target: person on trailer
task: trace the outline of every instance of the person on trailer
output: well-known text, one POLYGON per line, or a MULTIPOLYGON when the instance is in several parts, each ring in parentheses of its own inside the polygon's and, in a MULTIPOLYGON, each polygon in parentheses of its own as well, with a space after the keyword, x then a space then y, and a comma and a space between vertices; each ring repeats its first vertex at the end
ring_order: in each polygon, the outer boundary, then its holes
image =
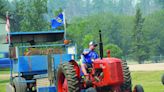
POLYGON ((87 68, 92 68, 92 62, 94 62, 94 60, 98 58, 98 54, 94 51, 97 46, 97 43, 96 43, 92 41, 89 43, 89 48, 88 49, 84 49, 84 50, 81 56, 81 69, 84 76, 88 76, 89 75, 87 71, 89 69, 87 68))

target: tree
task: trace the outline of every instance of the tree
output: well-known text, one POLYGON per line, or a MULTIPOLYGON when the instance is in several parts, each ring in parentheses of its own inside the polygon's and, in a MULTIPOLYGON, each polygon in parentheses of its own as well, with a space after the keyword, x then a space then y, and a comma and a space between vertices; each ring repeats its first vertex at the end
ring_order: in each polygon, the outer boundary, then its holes
POLYGON ((9 14, 10 25, 11 27, 10 28, 11 32, 12 30, 18 28, 16 19, 13 18, 14 9, 16 8, 13 7, 13 3, 11 1, 11 3, 7 1, 9 0, 0 0, 0 18, 4 20, 6 20, 6 14, 7 10, 9 14))
POLYGON ((2 1, 0 0, 0 8, 1 6, 0 11, 0 18, 4 18, 4 6, 2 1))
POLYGON ((134 8, 132 4, 133 1, 131 0, 121 0, 118 2, 117 11, 119 11, 120 14, 125 14, 130 15, 134 14, 133 10, 134 12, 134 8))
POLYGON ((5 20, 6 18, 6 11, 8 11, 9 10, 7 4, 9 3, 5 0, 0 0, 0 18, 5 20))
POLYGON ((18 8, 19 11, 17 12, 19 16, 22 16, 23 17, 21 21, 20 22, 20 30, 23 31, 40 31, 45 29, 49 29, 47 28, 46 28, 48 24, 46 23, 48 23, 47 20, 44 19, 44 14, 48 13, 47 12, 47 0, 29 0, 27 1, 19 1, 20 7, 22 7, 22 9, 18 8))
MULTIPOLYGON (((104 45, 104 46, 110 44, 114 44, 120 47, 120 44, 122 44, 122 38, 123 40, 122 35, 121 33, 128 29, 131 29, 129 25, 133 23, 131 23, 126 24, 126 22, 122 23, 128 25, 127 27, 123 28, 121 27, 123 26, 119 24, 123 22, 118 21, 122 19, 118 19, 115 15, 108 13, 107 14, 101 15, 95 15, 89 16, 82 18, 77 18, 72 20, 70 25, 67 29, 67 31, 69 38, 74 38, 73 41, 75 41, 79 47, 78 52, 82 52, 83 49, 88 47, 88 43, 93 40, 94 41, 99 42, 99 34, 98 30, 102 29, 102 37, 104 45), (120 32, 120 29, 124 29, 122 30, 120 32), (103 20, 102 18, 103 16, 103 20)), ((121 47, 126 47, 127 46, 123 46, 121 47)), ((123 44, 123 45, 127 45, 125 44, 123 44)), ((123 49, 125 48, 121 48, 123 49)))
MULTIPOLYGON (((118 46, 122 50, 123 54, 123 56, 130 56, 132 55, 135 60, 139 61, 137 57, 140 57, 140 60, 145 61, 143 60, 150 59, 150 54, 153 55, 159 55, 159 51, 161 55, 161 53, 163 53, 163 32, 163 13, 161 12, 154 12, 153 14, 145 15, 144 14, 145 18, 142 17, 142 15, 141 11, 135 16, 119 15, 115 13, 107 12, 106 11, 101 14, 97 14, 99 10, 92 9, 96 12, 94 13, 90 13, 90 15, 83 17, 85 16, 73 17, 70 22, 69 20, 69 25, 67 29, 67 35, 69 36, 68 38, 72 39, 73 37, 73 41, 77 43, 78 47, 78 52, 81 53, 83 49, 87 47, 89 40, 99 41, 98 32, 99 29, 103 30, 102 31, 104 46, 110 44, 114 44, 118 46), (157 40, 152 43, 150 43, 151 41, 157 39, 157 40), (139 48, 138 52, 137 48, 139 48), (135 18, 135 23, 134 21, 135 18), (140 54, 135 54, 138 53, 140 54)), ((89 7, 91 7, 95 6, 96 2, 97 4, 99 2, 93 1, 94 4, 89 7)), ((101 7, 100 3, 97 7, 101 7)), ((104 0, 103 0, 102 2, 108 2, 104 0)), ((125 5, 125 2, 121 3, 125 5)), ((87 4, 90 5, 90 3, 87 4)), ((125 0, 128 1, 130 0, 125 0)))
POLYGON ((155 0, 156 3, 161 6, 162 9, 164 9, 164 1, 162 0, 155 0))
POLYGON ((163 38, 164 40, 164 34, 163 36, 164 32, 163 30, 164 28, 163 24, 164 18, 164 10, 160 10, 162 11, 157 11, 153 13, 148 16, 146 16, 146 21, 145 19, 144 25, 145 25, 143 29, 144 30, 146 31, 146 36, 149 41, 150 39, 149 45, 150 50, 151 48, 150 53, 152 56, 157 56, 164 55, 164 43, 163 38))
POLYGON ((113 44, 108 44, 104 46, 104 55, 108 54, 105 52, 108 50, 110 50, 111 57, 115 57, 120 58, 122 57, 122 52, 121 47, 120 49, 117 45, 113 44))
POLYGON ((133 22, 135 22, 134 29, 132 33, 132 37, 133 41, 132 44, 133 48, 132 46, 132 54, 134 58, 135 59, 137 60, 139 64, 143 63, 146 58, 147 60, 148 52, 148 48, 147 48, 145 39, 144 35, 144 31, 142 30, 143 28, 143 24, 145 19, 142 17, 142 14, 140 8, 137 8, 135 17, 135 21, 133 22))
POLYGON ((49 25, 46 19, 44 18, 47 13, 47 0, 15 0, 11 2, 7 2, 6 0, 0 0, 0 7, 3 7, 0 10, 0 18, 1 18, 5 20, 6 18, 6 11, 9 11, 9 14, 10 18, 9 16, 11 27, 11 31, 40 31, 46 29, 46 30, 48 29, 48 25, 49 25))

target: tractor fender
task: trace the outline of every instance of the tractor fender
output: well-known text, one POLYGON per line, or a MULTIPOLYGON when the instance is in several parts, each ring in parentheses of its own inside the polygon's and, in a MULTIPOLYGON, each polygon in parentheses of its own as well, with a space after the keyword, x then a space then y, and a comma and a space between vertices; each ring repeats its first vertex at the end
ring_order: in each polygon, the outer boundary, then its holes
POLYGON ((70 60, 69 63, 74 66, 74 68, 78 77, 79 79, 80 77, 80 68, 78 64, 75 60, 70 60))

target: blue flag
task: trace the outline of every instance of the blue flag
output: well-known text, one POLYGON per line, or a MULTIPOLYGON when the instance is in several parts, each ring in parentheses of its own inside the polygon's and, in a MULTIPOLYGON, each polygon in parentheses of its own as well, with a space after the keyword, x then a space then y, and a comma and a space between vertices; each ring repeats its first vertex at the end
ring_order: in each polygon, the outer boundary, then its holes
POLYGON ((63 18, 63 14, 61 12, 56 18, 51 20, 51 25, 52 29, 54 29, 58 27, 63 25, 64 23, 63 18))

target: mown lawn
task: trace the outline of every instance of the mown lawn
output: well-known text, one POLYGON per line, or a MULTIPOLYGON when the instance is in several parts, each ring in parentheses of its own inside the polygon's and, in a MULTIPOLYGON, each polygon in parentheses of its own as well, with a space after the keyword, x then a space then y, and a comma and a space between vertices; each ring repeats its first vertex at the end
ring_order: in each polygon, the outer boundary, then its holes
POLYGON ((162 85, 161 81, 161 77, 163 73, 164 75, 164 71, 152 71, 154 72, 150 71, 152 72, 133 72, 131 73, 132 77, 133 86, 137 84, 141 84, 144 88, 145 92, 164 92, 164 85, 162 85))
POLYGON ((0 74, 9 74, 10 73, 10 69, 8 68, 4 69, 0 69, 0 74))
MULTIPOLYGON (((131 73, 132 77, 133 86, 137 84, 141 84, 144 88, 145 92, 164 92, 164 87, 161 82, 161 77, 163 73, 164 75, 164 71, 155 71, 151 72, 133 72, 131 73)), ((9 79, 4 79, 3 77, 3 81, 0 77, 0 92, 6 92, 6 83, 9 83, 9 79)), ((1 70, 0 72, 0 76, 2 74, 9 74, 9 71, 6 70, 4 71, 1 70)))
MULTIPOLYGON (((9 79, 8 78, 4 78, 3 76, 3 79, 1 75, 0 78, 0 92, 6 92, 6 83, 9 83, 9 79)), ((10 74, 10 73, 9 69, 0 69, 0 75, 6 74, 10 74)))
POLYGON ((5 79, 7 80, 0 80, 0 92, 6 92, 6 83, 9 83, 9 79, 5 79))

